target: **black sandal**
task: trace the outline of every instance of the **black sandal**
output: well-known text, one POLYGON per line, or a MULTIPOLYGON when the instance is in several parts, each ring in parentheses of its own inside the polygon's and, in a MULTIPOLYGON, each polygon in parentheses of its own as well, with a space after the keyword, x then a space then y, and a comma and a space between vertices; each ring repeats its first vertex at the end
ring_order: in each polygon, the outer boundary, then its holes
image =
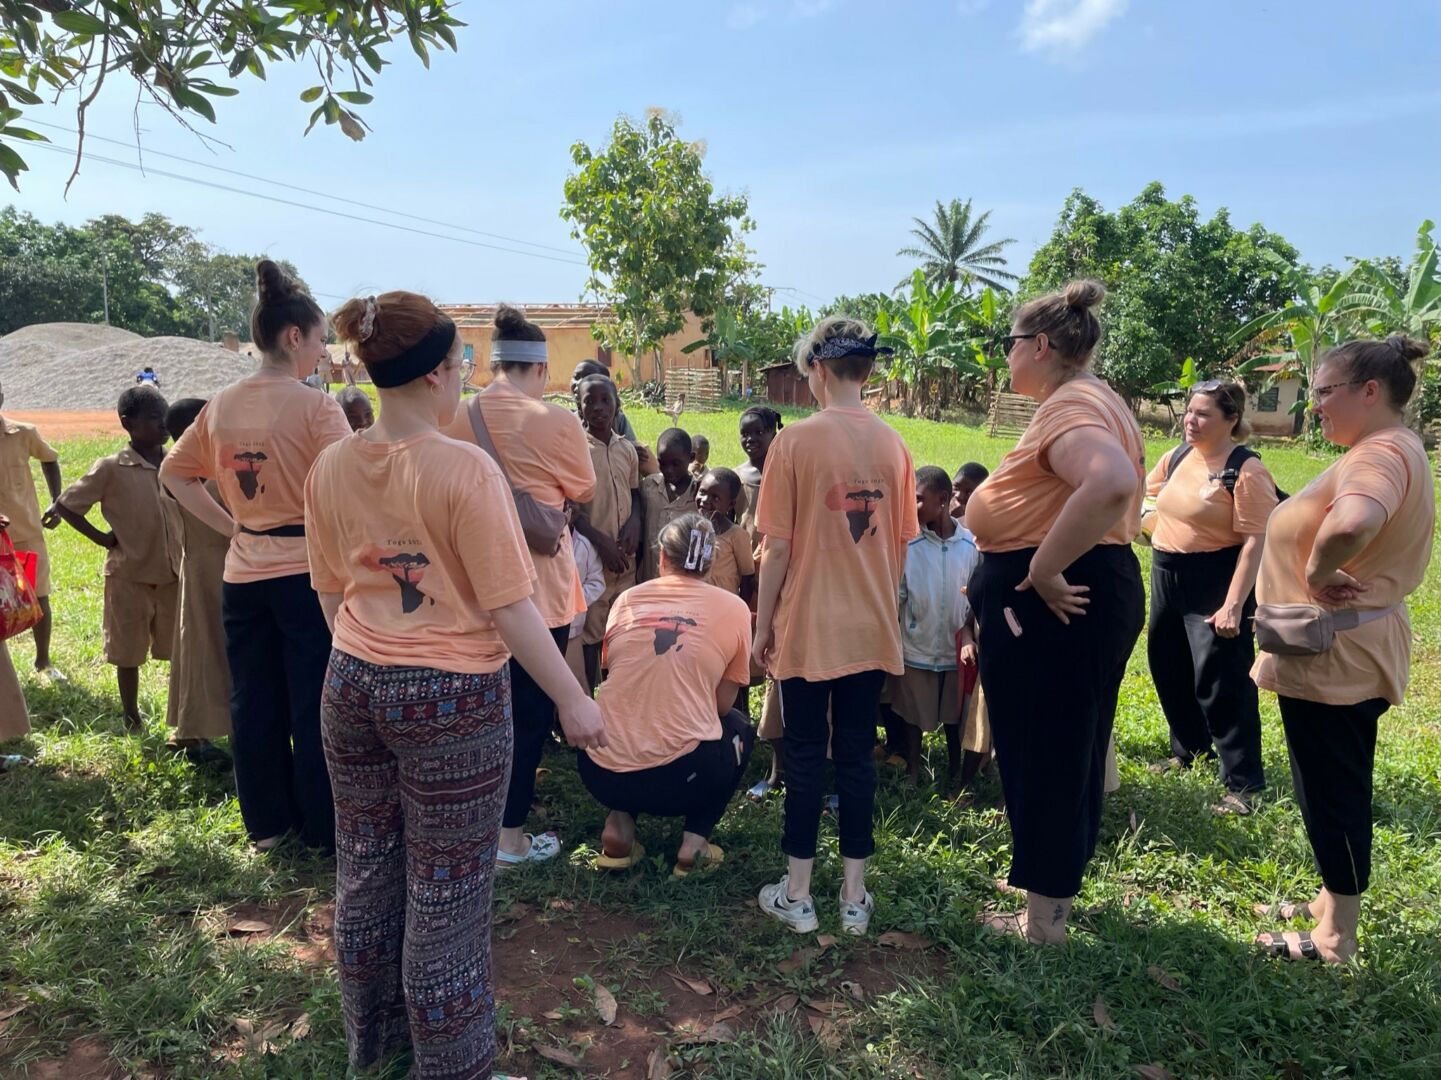
POLYGON ((1312 939, 1311 933, 1307 931, 1296 932, 1259 934, 1254 942, 1264 948, 1268 956, 1281 958, 1290 961, 1301 959, 1320 961, 1324 959, 1312 939), (1286 938, 1288 933, 1295 933, 1298 942, 1294 948, 1286 938))

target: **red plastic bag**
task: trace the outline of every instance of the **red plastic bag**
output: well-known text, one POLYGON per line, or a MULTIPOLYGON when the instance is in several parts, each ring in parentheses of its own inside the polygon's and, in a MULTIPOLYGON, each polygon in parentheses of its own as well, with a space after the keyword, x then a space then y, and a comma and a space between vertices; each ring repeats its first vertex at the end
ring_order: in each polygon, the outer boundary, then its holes
POLYGON ((0 641, 8 640, 29 629, 39 622, 43 616, 34 583, 37 555, 33 552, 17 552, 7 532, 0 529, 0 641))

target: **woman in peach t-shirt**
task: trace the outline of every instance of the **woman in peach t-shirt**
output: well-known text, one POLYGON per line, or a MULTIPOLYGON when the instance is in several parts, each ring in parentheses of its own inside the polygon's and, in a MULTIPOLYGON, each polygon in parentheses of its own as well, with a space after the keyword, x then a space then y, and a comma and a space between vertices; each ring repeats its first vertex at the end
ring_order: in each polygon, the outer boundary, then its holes
POLYGON ((1394 336, 1383 342, 1353 341, 1327 352, 1315 369, 1311 397, 1324 437, 1348 451, 1334 464, 1271 514, 1258 584, 1259 604, 1314 604, 1329 609, 1358 609, 1368 621, 1337 633, 1330 649, 1317 655, 1261 655, 1253 670, 1258 686, 1278 694, 1296 796, 1322 879, 1322 888, 1310 903, 1280 905, 1282 919, 1315 919, 1314 931, 1261 934, 1256 940, 1275 955, 1345 963, 1356 955, 1361 893, 1368 887, 1371 865, 1373 771, 1379 718, 1389 707, 1402 703, 1409 673, 1412 637, 1405 598, 1422 584, 1435 538, 1435 491, 1421 438, 1405 426, 1403 411, 1417 384, 1413 362, 1429 352, 1427 345, 1394 336))
POLYGON ((685 818, 675 873, 683 877, 698 863, 718 864, 724 854, 709 838, 740 784, 756 737, 745 715, 735 708, 738 693, 748 683, 751 641, 749 607, 738 597, 705 582, 717 547, 711 523, 691 512, 665 525, 656 538, 661 575, 622 593, 610 612, 603 645, 609 675, 597 698, 606 721, 607 747, 579 753, 579 775, 594 798, 611 811, 604 827, 599 865, 608 869, 628 869, 645 857, 635 837, 635 817, 640 814, 685 818))
POLYGON ((1162 457, 1147 478, 1147 495, 1158 498, 1152 542, 1151 607, 1147 636, 1149 667, 1169 727, 1172 755, 1162 768, 1185 768, 1202 759, 1220 759, 1220 778, 1228 792, 1213 809, 1219 813, 1250 814, 1253 794, 1264 789, 1258 693, 1249 673, 1254 659, 1254 585, 1263 550, 1266 522, 1279 501, 1275 482, 1256 454, 1242 446, 1250 428, 1243 415, 1246 390, 1235 382, 1207 381, 1193 388, 1184 416, 1185 444, 1162 457))
MULTIPOLYGON (((499 463, 511 483, 545 505, 561 511, 568 501, 580 503, 591 499, 597 482, 584 431, 574 413, 542 399, 548 379, 548 354, 544 332, 513 306, 501 303, 495 314, 491 345, 492 385, 473 397, 443 429, 446 436, 475 445, 477 409, 499 463)), ((514 758, 505 806, 498 857, 505 866, 548 860, 560 852, 560 841, 554 832, 528 834, 523 831, 534 799, 536 775, 552 725, 555 705, 516 658, 510 661, 514 758)), ((576 568, 570 529, 566 528, 554 552, 530 551, 537 578, 534 601, 561 656, 581 644, 568 641, 571 621, 587 607, 576 568)))
POLYGON ((333 399, 300 382, 326 361, 326 319, 315 301, 272 261, 257 264, 258 301, 252 314, 251 335, 263 355, 259 370, 213 396, 159 467, 161 480, 187 512, 232 541, 225 559, 222 612, 231 682, 232 749, 238 800, 248 835, 261 850, 276 846, 289 831, 297 832, 306 844, 328 851, 334 846, 334 812, 320 735, 320 696, 331 639, 308 576, 302 491, 318 453, 351 432, 343 411, 333 399), (217 502, 204 487, 206 479, 214 480, 224 503, 217 502))
POLYGON ((901 637, 895 610, 908 541, 918 535, 913 461, 900 435, 862 405, 861 392, 879 352, 873 332, 856 320, 836 316, 822 321, 796 345, 795 359, 822 411, 779 432, 768 451, 755 524, 764 537, 753 657, 779 685, 788 770, 782 848, 788 858, 788 874, 759 891, 760 908, 798 933, 813 931, 818 924, 811 888, 828 741, 831 749, 839 804, 838 833, 844 873, 839 902, 842 931, 859 936, 868 931, 874 899, 864 886, 865 860, 872 854, 875 772, 872 754, 881 689, 886 675, 903 672, 901 637))
POLYGON ((572 677, 531 597, 536 578, 506 480, 487 453, 439 433, 458 408, 464 361, 455 325, 428 300, 410 292, 351 300, 334 314, 337 333, 365 365, 382 398, 379 421, 322 453, 306 487, 307 537, 313 584, 335 636, 322 707, 325 749, 336 789, 337 845, 335 936, 350 1064, 367 1071, 404 1048, 413 1050, 412 1078, 488 1077, 496 1051, 490 925, 497 846, 511 752, 509 656, 513 653, 557 704, 561 725, 572 745, 604 746, 601 713, 572 677))
POLYGON ((987 919, 994 930, 1019 933, 1034 943, 1063 941, 1070 909, 1097 841, 1108 750, 1124 670, 1144 622, 1144 589, 1130 541, 1138 534, 1144 470, 1144 447, 1138 425, 1124 402, 1087 368, 1102 331, 1093 309, 1105 295, 1100 282, 1079 281, 1019 308, 1006 344, 1013 388, 1041 403, 1018 445, 968 500, 965 519, 983 556, 968 590, 980 627, 979 663, 1013 838, 1009 883, 1027 893, 1027 911, 987 919))

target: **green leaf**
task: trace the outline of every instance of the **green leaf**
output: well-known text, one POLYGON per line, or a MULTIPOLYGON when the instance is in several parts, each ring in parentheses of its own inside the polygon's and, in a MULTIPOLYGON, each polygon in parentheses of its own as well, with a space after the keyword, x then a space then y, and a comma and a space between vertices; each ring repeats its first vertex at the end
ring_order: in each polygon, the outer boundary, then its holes
POLYGON ((184 86, 172 86, 171 95, 174 101, 183 108, 200 114, 214 124, 216 117, 214 108, 206 97, 184 86))
POLYGON ((25 105, 36 105, 41 104, 43 99, 24 86, 9 80, 0 80, 0 84, 11 97, 25 105))
POLYGON ((314 86, 307 89, 300 94, 300 101, 307 103, 311 103, 319 100, 325 91, 324 86, 314 86))
POLYGON ((325 113, 325 105, 320 105, 313 112, 303 134, 308 135, 315 125, 325 113))
POLYGON ((327 97, 322 107, 327 125, 332 125, 338 123, 340 119, 342 111, 339 104, 334 97, 327 97))
POLYGON ((11 148, 0 142, 0 172, 4 172, 12 187, 19 191, 17 179, 20 173, 29 170, 22 157, 11 148))
POLYGON ((232 97, 239 95, 239 90, 233 87, 211 83, 195 83, 194 86, 196 90, 209 95, 219 97, 232 97))
POLYGON ((372 103, 374 99, 373 95, 359 91, 340 91, 335 95, 341 100, 351 104, 362 105, 366 105, 372 103))
POLYGON ((74 34, 91 35, 104 35, 107 29, 105 22, 95 16, 85 12, 74 10, 67 10, 55 13, 51 16, 52 20, 57 26, 74 34))
POLYGON ((11 126, 0 129, 0 137, 47 143, 51 141, 46 136, 31 130, 11 126))

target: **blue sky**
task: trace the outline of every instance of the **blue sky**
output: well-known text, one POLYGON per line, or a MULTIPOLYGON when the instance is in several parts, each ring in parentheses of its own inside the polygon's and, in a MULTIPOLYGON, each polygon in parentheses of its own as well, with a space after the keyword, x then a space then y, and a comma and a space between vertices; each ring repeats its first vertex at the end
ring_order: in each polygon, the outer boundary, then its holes
MULTIPOLYGON (((82 221, 99 213, 162 211, 222 248, 287 256, 326 300, 391 287, 415 288, 447 301, 575 301, 585 276, 581 250, 558 215, 572 141, 601 145, 615 116, 661 106, 681 114, 683 135, 707 142, 707 169, 719 188, 748 191, 757 229, 750 239, 780 300, 814 304, 837 294, 889 289, 910 267, 893 253, 906 242, 911 217, 955 196, 992 210, 994 236, 1014 236, 1013 270, 1048 237, 1067 192, 1079 186, 1113 209, 1158 179, 1173 197, 1192 193, 1206 215, 1225 205, 1238 227, 1258 221, 1287 237, 1311 263, 1339 263, 1345 255, 1409 254, 1418 223, 1441 214, 1441 6, 1430 0, 1249 2, 1245 0, 966 0, 878 5, 855 0, 746 0, 736 3, 551 2, 486 4, 461 3, 460 53, 435 55, 430 72, 398 46, 365 114, 375 131, 359 145, 329 127, 301 136, 309 110, 297 97, 314 77, 275 67, 266 83, 245 79, 240 96, 219 101, 213 153, 151 106, 140 111, 144 147, 543 246, 546 260, 416 235, 90 162, 64 199, 68 159, 35 149, 16 204, 46 220, 82 221)), ((151 167, 488 243, 507 241, 410 222, 154 157, 151 167)), ((90 133, 132 140, 134 87, 117 79, 90 114, 90 133)), ((33 109, 32 118, 73 126, 72 110, 33 109)), ((95 142, 93 152, 134 161, 135 151, 95 142)), ((60 146, 74 138, 46 128, 60 146)))

